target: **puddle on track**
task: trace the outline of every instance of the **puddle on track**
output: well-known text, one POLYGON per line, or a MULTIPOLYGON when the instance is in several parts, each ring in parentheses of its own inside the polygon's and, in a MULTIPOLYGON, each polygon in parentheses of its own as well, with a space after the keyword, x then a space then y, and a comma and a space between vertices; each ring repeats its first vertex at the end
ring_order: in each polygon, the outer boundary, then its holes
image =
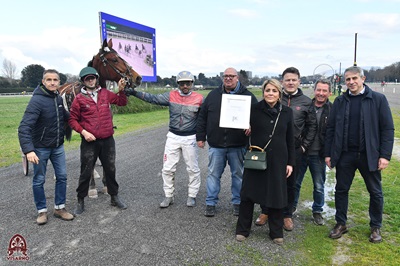
MULTIPOLYGON (((335 182, 335 171, 330 169, 326 166, 326 179, 324 193, 325 191, 325 203, 323 207, 323 213, 325 218, 330 218, 334 217, 335 213, 335 208, 329 207, 326 202, 334 202, 335 182)), ((303 201, 300 203, 302 208, 311 210, 312 208, 313 201, 303 201)))

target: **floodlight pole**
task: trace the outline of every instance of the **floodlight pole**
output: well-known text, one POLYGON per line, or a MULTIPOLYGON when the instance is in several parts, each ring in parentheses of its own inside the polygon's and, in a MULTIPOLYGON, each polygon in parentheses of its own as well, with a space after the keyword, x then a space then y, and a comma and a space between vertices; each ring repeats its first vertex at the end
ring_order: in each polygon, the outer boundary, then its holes
POLYGON ((356 56, 357 50, 357 33, 355 33, 355 43, 354 58, 354 66, 357 66, 356 56))
POLYGON ((342 88, 341 83, 342 78, 341 71, 341 63, 340 61, 339 71, 338 86, 338 95, 340 96, 342 88))

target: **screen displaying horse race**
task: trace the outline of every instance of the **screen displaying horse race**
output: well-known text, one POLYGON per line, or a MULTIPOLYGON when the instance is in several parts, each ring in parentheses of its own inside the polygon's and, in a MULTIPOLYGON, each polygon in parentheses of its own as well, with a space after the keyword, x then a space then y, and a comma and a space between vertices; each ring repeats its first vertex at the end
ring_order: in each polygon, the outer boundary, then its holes
POLYGON ((142 76, 144 82, 157 82, 156 61, 156 52, 155 29, 150 27, 101 12, 99 12, 99 16, 101 33, 101 42, 102 44, 104 39, 112 39, 113 45, 113 49, 117 51, 120 56, 137 72, 142 76))

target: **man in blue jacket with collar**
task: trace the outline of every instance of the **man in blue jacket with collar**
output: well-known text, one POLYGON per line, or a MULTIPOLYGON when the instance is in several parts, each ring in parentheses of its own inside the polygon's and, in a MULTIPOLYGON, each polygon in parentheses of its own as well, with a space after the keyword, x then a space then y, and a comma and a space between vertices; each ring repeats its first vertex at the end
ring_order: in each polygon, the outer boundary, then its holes
POLYGON ((347 226, 348 194, 357 168, 363 178, 370 196, 369 211, 371 233, 369 239, 371 243, 378 243, 382 241, 380 230, 382 225, 383 207, 384 203, 381 180, 381 171, 387 167, 391 158, 394 141, 394 126, 391 111, 387 100, 385 96, 374 91, 364 84, 365 78, 363 70, 359 67, 355 66, 346 69, 344 74, 347 91, 335 99, 328 121, 325 143, 325 162, 329 168, 336 167, 335 205, 336 209, 335 219, 337 223, 330 233, 329 237, 335 239, 339 238, 348 231, 347 226))

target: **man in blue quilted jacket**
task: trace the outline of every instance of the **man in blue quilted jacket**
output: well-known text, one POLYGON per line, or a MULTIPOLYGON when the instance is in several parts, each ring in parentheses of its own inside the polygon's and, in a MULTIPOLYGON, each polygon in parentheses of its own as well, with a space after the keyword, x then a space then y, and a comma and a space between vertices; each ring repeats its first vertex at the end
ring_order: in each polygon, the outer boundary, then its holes
POLYGON ((69 221, 74 219, 73 215, 66 211, 65 206, 66 198, 67 178, 64 145, 63 146, 65 133, 64 124, 67 122, 69 114, 65 109, 61 98, 57 90, 60 85, 60 79, 58 71, 50 69, 44 71, 42 82, 34 91, 33 95, 27 107, 18 129, 19 140, 22 151, 26 156, 29 162, 33 163, 34 169, 34 174, 32 182, 34 200, 38 213, 37 224, 42 225, 47 223, 47 208, 44 187, 48 160, 50 159, 54 168, 56 179, 54 201, 54 216, 63 220, 69 221))

